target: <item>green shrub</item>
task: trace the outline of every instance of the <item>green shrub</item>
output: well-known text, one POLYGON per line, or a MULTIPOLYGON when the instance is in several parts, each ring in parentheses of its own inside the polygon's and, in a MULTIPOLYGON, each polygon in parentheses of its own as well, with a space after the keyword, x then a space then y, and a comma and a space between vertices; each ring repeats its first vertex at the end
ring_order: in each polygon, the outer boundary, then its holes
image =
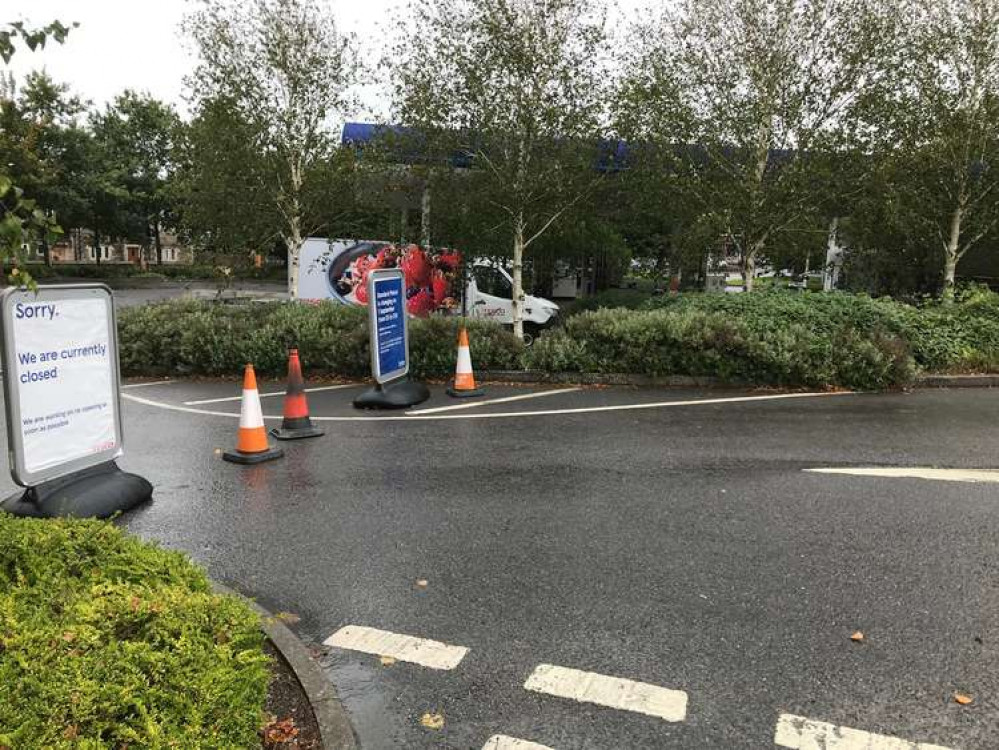
MULTIPOLYGON (((862 295, 775 291, 747 294, 687 294, 649 299, 640 310, 602 308, 567 317, 563 325, 545 333, 526 351, 507 330, 489 321, 469 321, 474 367, 485 370, 524 367, 536 371, 711 376, 724 380, 763 385, 876 389, 910 383, 918 370, 933 372, 999 371, 999 296, 980 288, 963 293, 954 305, 929 304, 922 307, 862 295)), ((283 376, 288 346, 298 346, 305 366, 315 373, 360 378, 370 373, 366 310, 332 303, 227 305, 186 301, 124 309, 119 316, 122 371, 127 375, 182 374, 235 375, 250 361, 262 375, 283 376)), ((411 366, 415 377, 446 378, 453 372, 458 319, 435 317, 411 321, 411 366)))
POLYGON ((0 513, 0 694, 0 746, 15 748, 119 748, 128 747, 229 748, 258 746, 269 672, 257 618, 241 601, 213 594, 205 575, 180 553, 163 550, 130 537, 109 523, 93 521, 16 519, 0 513))
POLYGON ((843 326, 817 336, 803 323, 788 320, 764 327, 754 326, 744 318, 690 307, 669 305, 656 309, 638 311, 605 309, 568 318, 563 328, 544 335, 524 356, 528 369, 633 373, 657 376, 672 375, 713 376, 723 380, 759 384, 818 387, 832 385, 854 388, 882 388, 910 381, 915 371, 903 340, 885 331, 866 336, 843 326))
MULTIPOLYGON (((361 377, 371 372, 366 309, 327 302, 316 304, 267 304, 225 305, 187 300, 128 308, 118 313, 121 369, 125 375, 190 374, 218 376, 240 374, 245 363, 251 362, 261 375, 280 376, 286 372, 288 347, 298 347, 304 366, 312 372, 345 377, 361 377)), ((448 377, 454 371, 458 318, 412 319, 410 327, 411 370, 416 377, 448 377)), ((508 332, 490 321, 469 321, 471 351, 476 367, 487 369, 507 369, 518 366, 522 345, 508 332)))

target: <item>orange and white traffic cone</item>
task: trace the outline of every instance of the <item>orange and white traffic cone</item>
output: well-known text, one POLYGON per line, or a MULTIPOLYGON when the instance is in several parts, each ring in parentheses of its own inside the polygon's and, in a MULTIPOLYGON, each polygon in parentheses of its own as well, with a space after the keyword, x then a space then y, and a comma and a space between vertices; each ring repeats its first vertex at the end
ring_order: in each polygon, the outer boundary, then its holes
POLYGON ((453 383, 447 390, 448 395, 458 398, 466 398, 484 395, 484 391, 476 387, 471 360, 467 332, 463 325, 459 331, 456 371, 453 383))
POLYGON ((247 364, 245 369, 237 444, 235 451, 226 451, 223 455, 224 460, 241 464, 255 464, 282 457, 284 453, 281 448, 272 448, 269 443, 262 413, 254 370, 252 364, 247 364))
POLYGON ((314 426, 311 421, 305 391, 300 361, 297 349, 289 349, 288 382, 283 411, 283 420, 280 428, 271 429, 271 434, 279 440, 289 440, 323 436, 324 431, 314 426))

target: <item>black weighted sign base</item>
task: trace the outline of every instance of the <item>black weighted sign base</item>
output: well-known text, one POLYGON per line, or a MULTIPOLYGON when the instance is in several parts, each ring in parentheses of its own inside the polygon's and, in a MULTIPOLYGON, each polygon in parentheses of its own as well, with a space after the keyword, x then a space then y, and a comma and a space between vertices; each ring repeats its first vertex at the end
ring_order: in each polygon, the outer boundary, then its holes
POLYGON ((353 404, 358 409, 403 409, 419 404, 427 400, 431 394, 425 384, 405 379, 382 385, 377 385, 354 399, 353 404))
POLYGON ((151 498, 153 487, 147 480, 137 475, 123 472, 113 461, 25 489, 22 493, 11 496, 0 503, 0 509, 16 516, 41 518, 54 517, 105 518, 127 511, 151 498))

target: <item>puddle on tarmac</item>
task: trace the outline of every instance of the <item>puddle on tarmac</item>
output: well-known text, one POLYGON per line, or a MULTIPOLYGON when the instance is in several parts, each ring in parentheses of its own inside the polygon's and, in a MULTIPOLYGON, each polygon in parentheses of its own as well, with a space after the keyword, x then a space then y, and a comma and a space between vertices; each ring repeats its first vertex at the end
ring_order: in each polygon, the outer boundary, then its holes
POLYGON ((325 676, 336 686, 338 697, 346 708, 362 747, 378 750, 405 746, 405 732, 413 728, 407 726, 405 717, 399 715, 397 706, 392 706, 384 690, 384 668, 378 667, 373 656, 371 665, 359 663, 356 655, 332 653, 323 657, 321 662, 325 676))

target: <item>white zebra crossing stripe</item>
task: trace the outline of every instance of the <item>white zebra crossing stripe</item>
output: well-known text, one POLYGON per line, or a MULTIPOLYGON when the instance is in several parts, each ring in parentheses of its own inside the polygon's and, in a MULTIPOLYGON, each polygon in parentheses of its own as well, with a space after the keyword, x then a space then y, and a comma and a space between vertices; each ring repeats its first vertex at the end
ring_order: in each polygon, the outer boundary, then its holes
POLYGON ((547 746, 532 742, 504 735, 497 734, 489 738, 481 750, 554 750, 547 746))
POLYGON ((608 676, 546 664, 537 666, 523 687, 528 690, 587 703, 654 716, 672 722, 682 721, 686 716, 687 696, 685 692, 622 678, 608 676))
POLYGON ((855 468, 823 468, 805 469, 806 472, 814 473, 848 475, 887 478, 915 478, 928 480, 977 483, 994 483, 999 482, 999 470, 979 469, 945 469, 922 467, 859 467, 855 468))
POLYGON ((951 750, 945 747, 926 743, 919 743, 834 725, 789 714, 784 714, 779 717, 774 740, 778 746, 795 750, 951 750))
POLYGON ((440 642, 363 626, 349 625, 342 628, 323 642, 326 645, 356 651, 378 656, 391 656, 397 660, 439 670, 450 670, 456 668, 470 649, 440 642))

